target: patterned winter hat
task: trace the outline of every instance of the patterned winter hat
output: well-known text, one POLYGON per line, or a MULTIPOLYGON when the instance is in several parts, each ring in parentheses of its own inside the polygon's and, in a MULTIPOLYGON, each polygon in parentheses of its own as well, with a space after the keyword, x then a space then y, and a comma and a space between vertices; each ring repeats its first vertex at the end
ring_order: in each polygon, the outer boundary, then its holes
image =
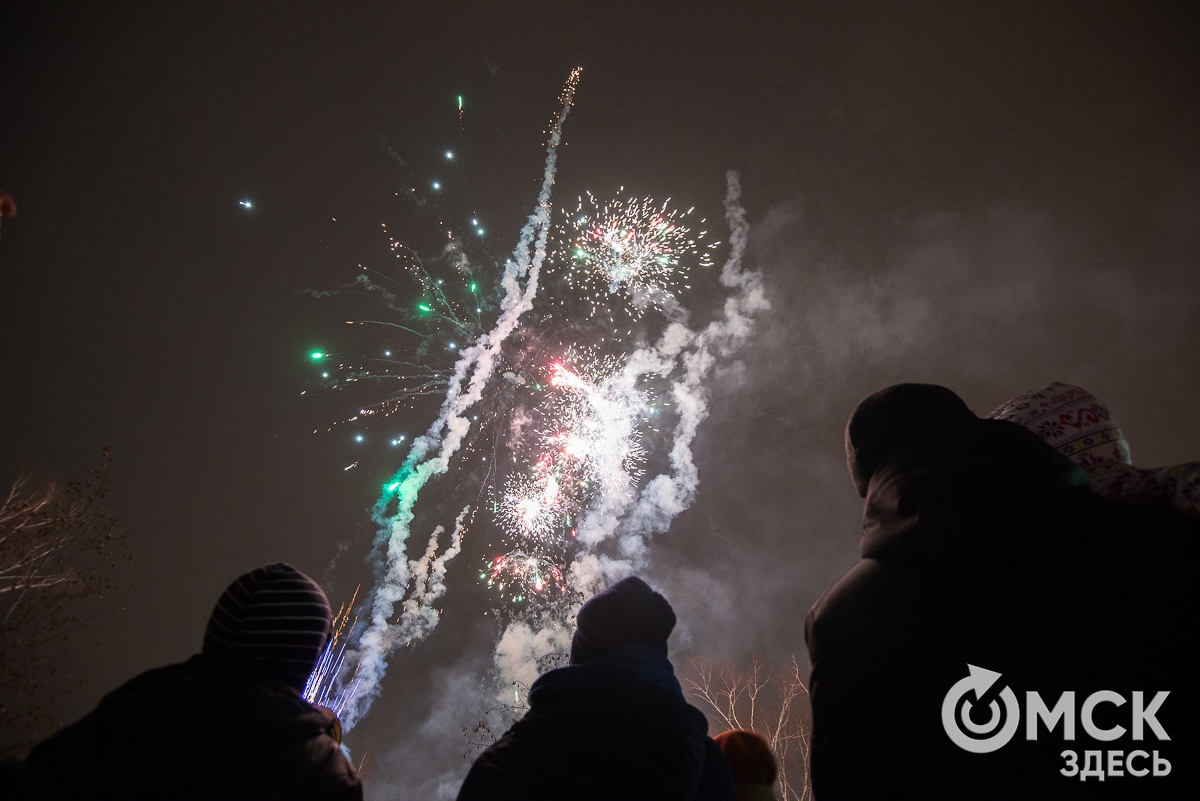
POLYGON ((329 637, 332 616, 325 594, 313 580, 285 562, 254 569, 236 579, 219 599, 208 622, 203 649, 204 654, 221 656, 262 676, 302 689, 329 637))
POLYGON ((1105 405, 1089 392, 1077 386, 1056 382, 1043 388, 1017 396, 988 414, 987 418, 1011 421, 1031 430, 1070 459, 1086 469, 1105 464, 1132 464, 1130 449, 1119 426, 1105 405))

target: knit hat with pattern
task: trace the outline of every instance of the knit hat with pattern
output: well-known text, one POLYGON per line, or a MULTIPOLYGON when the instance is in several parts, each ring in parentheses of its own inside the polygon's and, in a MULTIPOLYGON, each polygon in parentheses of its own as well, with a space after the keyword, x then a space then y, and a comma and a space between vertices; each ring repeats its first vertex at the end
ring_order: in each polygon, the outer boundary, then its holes
POLYGON ((1176 509, 1200 519, 1200 461, 1159 468, 1139 468, 1132 465, 1130 449, 1120 428, 1105 405, 1083 388, 1056 382, 1043 388, 1013 398, 989 414, 990 418, 1008 420, 1026 427, 1087 470, 1093 492, 1110 501, 1176 509))
POLYGON ((1103 402, 1084 389, 1056 381, 1043 388, 1017 396, 991 412, 987 417, 1016 423, 1038 434, 1042 439, 1081 466, 1088 469, 1104 464, 1132 464, 1130 449, 1119 426, 1103 402))

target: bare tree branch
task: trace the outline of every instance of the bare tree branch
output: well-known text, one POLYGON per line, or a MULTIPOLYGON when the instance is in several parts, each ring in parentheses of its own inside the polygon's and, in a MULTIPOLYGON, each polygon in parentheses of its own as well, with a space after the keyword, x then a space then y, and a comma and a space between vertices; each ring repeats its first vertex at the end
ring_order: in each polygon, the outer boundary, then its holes
POLYGON ((682 677, 682 683, 691 697, 705 707, 715 723, 727 729, 743 729, 755 731, 766 739, 777 761, 778 773, 777 790, 782 801, 807 801, 812 798, 808 780, 811 728, 808 689, 795 656, 785 671, 778 671, 762 657, 754 656, 744 671, 729 663, 717 665, 710 659, 689 659, 690 669, 682 677))
POLYGON ((45 697, 46 679, 56 671, 64 637, 96 614, 85 615, 81 621, 80 600, 105 598, 115 587, 111 570, 130 558, 127 540, 105 508, 110 491, 111 450, 105 447, 100 460, 91 467, 85 480, 61 484, 52 480, 36 486, 27 474, 15 480, 0 508, 0 689, 0 733, 0 757, 18 753, 33 743, 52 723, 46 711, 52 698, 45 697))

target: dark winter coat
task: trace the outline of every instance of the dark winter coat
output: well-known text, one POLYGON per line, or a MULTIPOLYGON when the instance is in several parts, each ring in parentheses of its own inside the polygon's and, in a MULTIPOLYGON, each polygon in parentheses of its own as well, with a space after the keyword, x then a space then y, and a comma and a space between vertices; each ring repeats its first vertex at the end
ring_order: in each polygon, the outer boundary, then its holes
POLYGON ((183 663, 147 671, 106 696, 92 713, 36 746, 25 763, 22 778, 28 797, 39 799, 266 799, 359 801, 363 790, 354 770, 331 735, 335 725, 332 715, 304 701, 296 689, 284 685, 254 681, 227 671, 217 659, 198 655, 183 663))
POLYGON ((529 711, 475 761, 458 795, 459 801, 504 801, 508 799, 544 799, 690 801, 694 799, 733 801, 733 778, 723 756, 708 735, 705 716, 685 701, 666 654, 661 649, 645 646, 625 646, 597 659, 547 672, 534 683, 529 692, 529 711))
POLYGON ((1200 767, 1194 760, 1200 718, 1196 717, 1197 554, 1200 526, 1182 516, 1113 505, 1089 493, 1083 472, 1028 431, 1002 421, 981 421, 946 435, 930 435, 890 453, 870 479, 863 525, 862 560, 829 590, 809 612, 806 631, 812 665, 813 736, 811 769, 816 801, 875 798, 946 799, 1108 797, 1186 797, 1200 781, 1200 767), (941 704, 954 684, 968 675, 968 664, 1003 674, 992 690, 1011 687, 1021 707, 1021 724, 1011 742, 990 754, 971 753, 953 744, 942 725, 941 704), (1093 740, 1079 724, 1080 705, 1097 690, 1114 690, 1126 699, 1124 706, 1101 705, 1095 718, 1099 726, 1130 725, 1131 691, 1171 691, 1157 718, 1172 739, 1132 742, 1129 733, 1115 743, 1093 740), (1111 777, 1102 782, 1064 776, 1064 750, 1074 750, 1082 767, 1086 751, 1130 750, 1157 750, 1174 765, 1169 777, 1111 777), (1050 734, 1041 723, 1037 741, 1025 740, 1027 691, 1036 691, 1050 707, 1065 690, 1076 692, 1076 740, 1064 742, 1062 723, 1050 734))

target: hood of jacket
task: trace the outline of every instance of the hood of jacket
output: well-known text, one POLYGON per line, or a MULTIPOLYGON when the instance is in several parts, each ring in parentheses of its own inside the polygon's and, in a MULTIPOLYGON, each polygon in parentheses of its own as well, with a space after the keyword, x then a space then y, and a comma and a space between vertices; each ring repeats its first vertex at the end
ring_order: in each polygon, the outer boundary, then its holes
POLYGON ((863 521, 862 556, 881 560, 948 564, 979 563, 1060 551, 1078 537, 1078 511, 1090 496, 1087 475, 1082 469, 1026 429, 1005 421, 983 419, 931 433, 915 441, 906 441, 883 457, 868 486, 863 521))

